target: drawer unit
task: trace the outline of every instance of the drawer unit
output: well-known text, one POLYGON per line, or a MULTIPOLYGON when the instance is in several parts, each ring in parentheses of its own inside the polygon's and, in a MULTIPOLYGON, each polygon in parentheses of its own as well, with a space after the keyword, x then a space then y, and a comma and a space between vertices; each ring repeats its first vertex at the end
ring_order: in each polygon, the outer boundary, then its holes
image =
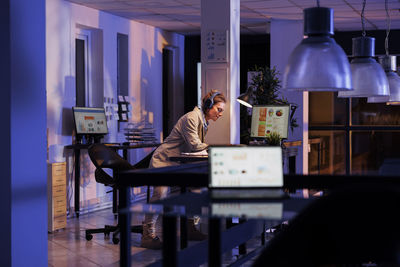
POLYGON ((52 232, 59 229, 65 228, 67 223, 66 210, 67 207, 66 202, 66 165, 65 161, 60 163, 49 163, 48 166, 48 227, 48 231, 52 232))

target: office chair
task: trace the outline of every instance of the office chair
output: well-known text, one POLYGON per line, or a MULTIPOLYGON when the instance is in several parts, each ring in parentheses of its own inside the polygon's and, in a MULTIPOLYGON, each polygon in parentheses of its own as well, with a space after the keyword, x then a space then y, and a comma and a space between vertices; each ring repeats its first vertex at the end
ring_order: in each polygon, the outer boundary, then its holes
POLYGON ((264 266, 330 266, 338 264, 342 266, 360 266, 365 263, 384 264, 392 264, 388 266, 400 266, 400 220, 398 215, 400 202, 400 189, 394 185, 375 184, 360 184, 341 189, 334 190, 313 203, 290 222, 287 227, 270 240, 265 249, 254 262, 253 267, 264 266))
MULTIPOLYGON (((90 158, 92 162, 96 167, 95 174, 95 178, 96 182, 112 187, 114 190, 116 187, 116 180, 119 177, 113 177, 106 173, 103 169, 112 169, 114 174, 118 171, 144 168, 148 168, 151 158, 155 150, 154 150, 146 156, 140 161, 134 165, 132 165, 126 160, 119 155, 114 149, 107 146, 103 144, 96 144, 91 145, 88 149, 88 153, 90 158)), ((119 240, 118 235, 120 230, 119 227, 119 222, 116 226, 106 224, 104 228, 88 229, 85 232, 85 236, 88 241, 92 239, 94 233, 104 233, 107 237, 112 231, 113 235, 112 240, 114 244, 118 244, 119 240)), ((131 226, 131 231, 135 233, 143 233, 142 225, 131 226)), ((147 189, 147 202, 149 202, 149 186, 147 189)))

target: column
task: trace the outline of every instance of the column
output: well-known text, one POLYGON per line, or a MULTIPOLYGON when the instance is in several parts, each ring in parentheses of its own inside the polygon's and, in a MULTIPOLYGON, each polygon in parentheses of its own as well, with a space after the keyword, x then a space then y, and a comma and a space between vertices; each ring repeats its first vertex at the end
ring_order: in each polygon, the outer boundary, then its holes
POLYGON ((217 1, 209 0, 201 0, 201 77, 202 97, 212 89, 216 89, 223 93, 227 98, 226 109, 223 116, 216 122, 210 121, 210 126, 206 138, 206 142, 210 144, 238 144, 240 141, 239 104, 236 100, 240 91, 240 5, 240 0, 221 0, 217 1))
MULTIPOLYGON (((300 43, 303 38, 303 21, 284 20, 272 19, 270 32, 271 34, 270 66, 271 68, 275 66, 280 75, 280 80, 283 81, 283 74, 290 55, 296 46, 300 43)), ((282 87, 281 91, 283 96, 288 99, 289 102, 298 104, 298 108, 294 116, 297 120, 299 127, 295 128, 293 132, 289 129, 289 141, 302 140, 302 147, 300 147, 296 159, 296 173, 302 173, 306 174, 308 171, 308 92, 293 92, 285 91, 282 87)))

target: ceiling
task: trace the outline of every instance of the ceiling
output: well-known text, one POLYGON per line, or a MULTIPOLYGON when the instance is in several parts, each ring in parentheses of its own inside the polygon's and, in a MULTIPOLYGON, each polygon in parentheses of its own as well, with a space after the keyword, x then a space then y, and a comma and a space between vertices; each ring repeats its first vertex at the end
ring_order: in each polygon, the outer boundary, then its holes
MULTIPOLYGON (((176 32, 183 34, 199 34, 201 21, 200 12, 201 6, 200 4, 201 0, 67 0, 67 1, 99 10, 166 30, 176 32)), ((295 20, 303 20, 303 8, 316 6, 316 0, 240 0, 240 21, 242 34, 258 34, 268 32, 268 25, 271 18, 295 20)), ((336 31, 344 31, 361 30, 361 20, 362 0, 320 0, 320 6, 334 8, 334 26, 336 31)), ((385 0, 367 0, 364 13, 366 30, 371 30, 386 29, 386 23, 385 0)), ((400 0, 387 0, 391 22, 391 29, 400 29, 400 0)))

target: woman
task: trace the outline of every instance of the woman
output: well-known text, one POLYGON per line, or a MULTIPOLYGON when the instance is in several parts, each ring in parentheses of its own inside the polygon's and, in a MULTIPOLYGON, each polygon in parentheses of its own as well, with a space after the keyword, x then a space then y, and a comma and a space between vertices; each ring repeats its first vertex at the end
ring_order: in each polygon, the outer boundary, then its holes
MULTIPOLYGON (((221 117, 225 109, 226 100, 223 94, 215 90, 211 90, 202 100, 202 108, 196 107, 191 111, 182 116, 175 125, 170 134, 161 145, 157 148, 152 157, 150 164, 150 168, 155 168, 177 165, 179 164, 168 159, 173 156, 180 156, 182 152, 196 152, 204 150, 208 148, 208 144, 204 143, 204 139, 207 132, 208 122, 210 119, 214 121, 221 117)), ((155 224, 159 215, 146 215, 143 224, 143 233, 141 243, 142 247, 154 249, 161 249, 162 243, 155 233, 155 224)), ((150 200, 151 202, 167 197, 168 187, 162 186, 154 187, 152 196, 150 200)), ((193 220, 188 220, 193 224, 189 226, 189 240, 202 239, 203 234, 195 230, 193 220)))

